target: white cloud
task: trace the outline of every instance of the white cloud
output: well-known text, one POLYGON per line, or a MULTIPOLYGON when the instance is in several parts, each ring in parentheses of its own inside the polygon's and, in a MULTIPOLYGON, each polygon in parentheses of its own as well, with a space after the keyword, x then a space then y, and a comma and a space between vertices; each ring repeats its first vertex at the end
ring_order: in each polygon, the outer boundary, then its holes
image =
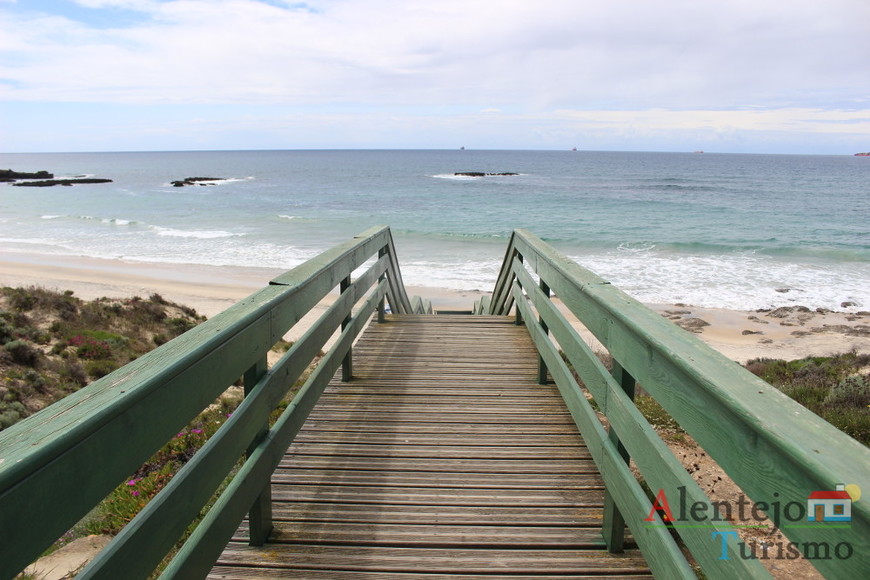
POLYGON ((5 16, 2 77, 16 81, 15 89, 4 88, 3 97, 20 99, 152 102, 234 102, 273 103, 352 102, 423 105, 449 103, 473 106, 514 103, 530 109, 565 106, 736 106, 746 99, 795 105, 813 97, 822 88, 840 87, 846 92, 870 89, 863 60, 870 49, 868 10, 862 1, 792 2, 786 7, 775 1, 684 2, 606 1, 571 3, 555 0, 491 2, 348 1, 311 3, 318 13, 250 0, 180 0, 161 2, 142 0, 79 0, 80 4, 93 8, 120 7, 148 12, 139 24, 117 29, 96 28, 56 16, 15 13, 5 16))
MULTIPOLYGON (((870 52, 870 3, 865 0, 712 0, 708 1, 588 0, 423 1, 419 0, 312 0, 308 2, 273 0, 77 0, 78 12, 62 15, 30 11, 25 3, 0 3, 0 101, 45 103, 124 103, 140 106, 196 105, 250 107, 252 111, 282 107, 295 114, 313 110, 319 115, 357 116, 381 111, 422 122, 426 118, 474 119, 476 123, 564 123, 571 127, 628 132, 705 131, 725 133, 760 130, 859 134, 867 131, 866 110, 870 105, 870 81, 865 58, 870 52)), ((553 135, 556 129, 537 128, 535 135, 553 135)))

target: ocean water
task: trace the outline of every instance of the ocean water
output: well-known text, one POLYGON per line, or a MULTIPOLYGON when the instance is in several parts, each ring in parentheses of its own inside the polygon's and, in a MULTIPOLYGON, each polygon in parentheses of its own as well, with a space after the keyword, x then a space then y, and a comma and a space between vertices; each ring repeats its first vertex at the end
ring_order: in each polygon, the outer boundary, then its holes
POLYGON ((114 179, 107 184, 25 188, 0 183, 0 252, 100 257, 145 262, 290 268, 372 225, 391 225, 406 284, 465 290, 491 290, 512 229, 526 228, 642 302, 750 309, 796 304, 840 310, 870 310, 870 157, 542 151, 455 151, 292 151, 0 154, 0 167, 24 171, 48 170, 58 176, 93 176, 114 179), (214 185, 173 188, 170 181, 200 176, 228 178, 214 185), (512 176, 461 177, 455 172, 519 173, 512 176))

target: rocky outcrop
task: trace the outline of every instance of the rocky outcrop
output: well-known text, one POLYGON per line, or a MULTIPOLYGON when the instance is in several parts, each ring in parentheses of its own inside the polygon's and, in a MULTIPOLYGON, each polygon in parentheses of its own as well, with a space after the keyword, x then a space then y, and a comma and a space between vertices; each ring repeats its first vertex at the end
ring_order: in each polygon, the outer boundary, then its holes
POLYGON ((512 176, 519 175, 518 173, 512 172, 484 173, 486 172, 455 172, 453 176, 477 177, 492 176, 512 176))
POLYGON ((0 182, 13 182, 20 179, 53 179, 54 175, 44 170, 33 173, 23 172, 17 172, 10 169, 3 170, 0 170, 0 182))
POLYGON ((73 179, 55 179, 32 181, 28 181, 16 182, 12 184, 13 186, 24 187, 49 187, 58 185, 67 186, 71 186, 75 184, 88 184, 109 183, 113 181, 111 179, 95 178, 77 178, 73 179))
POLYGON ((215 185, 209 182, 226 180, 228 178, 212 177, 187 177, 182 180, 175 180, 170 183, 175 187, 182 187, 188 185, 215 185))

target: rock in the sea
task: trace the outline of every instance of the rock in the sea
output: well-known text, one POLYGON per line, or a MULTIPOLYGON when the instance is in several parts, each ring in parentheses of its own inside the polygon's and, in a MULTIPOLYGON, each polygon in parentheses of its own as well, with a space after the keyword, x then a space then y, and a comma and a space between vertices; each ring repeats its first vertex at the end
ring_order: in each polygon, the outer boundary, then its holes
POLYGON ((16 182, 12 184, 13 186, 24 187, 47 187, 59 185, 66 186, 71 186, 75 184, 88 184, 109 183, 113 181, 111 179, 95 178, 81 178, 77 179, 62 179, 56 180, 52 179, 48 180, 30 181, 16 182))
POLYGON ((186 185, 214 185, 208 182, 223 181, 227 178, 213 177, 186 177, 185 179, 172 181, 171 184, 175 187, 182 187, 186 185))
POLYGON ((0 170, 0 182, 12 182, 21 179, 53 179, 54 175, 44 170, 33 173, 23 172, 17 172, 10 169, 0 170))
POLYGON ((513 176, 518 175, 518 173, 512 172, 487 173, 483 172, 455 172, 453 176, 477 177, 492 176, 513 176))

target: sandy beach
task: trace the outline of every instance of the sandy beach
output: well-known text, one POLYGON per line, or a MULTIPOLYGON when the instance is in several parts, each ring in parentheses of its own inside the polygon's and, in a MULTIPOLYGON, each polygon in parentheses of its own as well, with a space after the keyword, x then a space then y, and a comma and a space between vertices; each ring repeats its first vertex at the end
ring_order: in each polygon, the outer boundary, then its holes
MULTIPOLYGON (((157 293, 168 299, 191 307, 210 318, 265 285, 283 271, 272 269, 143 263, 78 257, 59 257, 39 255, 13 254, 0 259, 0 285, 13 287, 34 285, 61 291, 70 290, 80 298, 147 296, 157 293)), ((741 362, 758 357, 793 359, 809 356, 821 356, 850 351, 870 352, 870 313, 817 311, 796 306, 765 311, 743 311, 695 307, 690 305, 657 305, 648 306, 687 330, 732 360, 741 362)), ((408 286, 408 294, 428 298, 437 310, 470 309, 483 292, 408 286)), ((305 328, 304 321, 287 336, 291 340, 301 335, 305 328)), ((329 295, 320 306, 325 308, 335 297, 329 295)))

